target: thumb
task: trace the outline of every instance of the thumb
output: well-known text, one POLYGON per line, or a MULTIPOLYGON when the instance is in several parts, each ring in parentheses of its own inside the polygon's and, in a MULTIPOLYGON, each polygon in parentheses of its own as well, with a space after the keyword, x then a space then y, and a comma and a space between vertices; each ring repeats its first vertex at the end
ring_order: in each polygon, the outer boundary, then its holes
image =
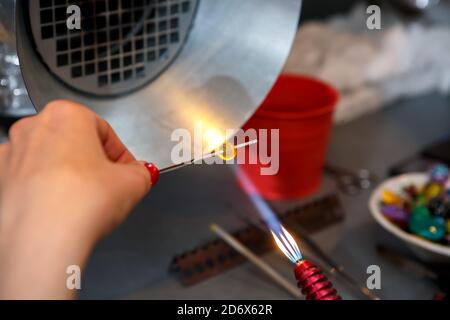
POLYGON ((154 184, 152 181, 152 176, 146 166, 146 163, 137 161, 134 161, 129 163, 123 164, 116 164, 120 169, 116 171, 119 176, 119 180, 121 185, 121 188, 127 196, 132 201, 132 205, 136 204, 149 192, 153 185, 157 182, 155 178, 153 178, 154 184))

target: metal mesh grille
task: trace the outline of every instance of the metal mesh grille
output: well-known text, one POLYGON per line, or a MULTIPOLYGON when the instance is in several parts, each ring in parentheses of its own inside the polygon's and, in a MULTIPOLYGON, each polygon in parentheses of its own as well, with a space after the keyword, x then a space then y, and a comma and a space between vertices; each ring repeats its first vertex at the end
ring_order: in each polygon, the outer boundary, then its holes
POLYGON ((99 95, 123 94, 139 87, 153 79, 173 60, 184 42, 195 15, 197 0, 30 0, 29 10, 32 29, 37 49, 50 70, 70 86, 88 93, 99 95), (78 5, 81 13, 81 29, 68 30, 67 21, 69 15, 66 9, 71 5, 78 5))

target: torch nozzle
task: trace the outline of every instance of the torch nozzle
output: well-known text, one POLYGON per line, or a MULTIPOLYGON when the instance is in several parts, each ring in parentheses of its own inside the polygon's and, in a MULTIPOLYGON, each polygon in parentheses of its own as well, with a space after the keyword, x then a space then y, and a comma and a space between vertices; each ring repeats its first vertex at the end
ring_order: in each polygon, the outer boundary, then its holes
POLYGON ((302 293, 305 295, 307 300, 341 300, 342 298, 338 295, 337 291, 332 284, 318 267, 309 261, 303 259, 297 262, 294 270, 296 279, 298 283, 298 287, 302 289, 302 293))

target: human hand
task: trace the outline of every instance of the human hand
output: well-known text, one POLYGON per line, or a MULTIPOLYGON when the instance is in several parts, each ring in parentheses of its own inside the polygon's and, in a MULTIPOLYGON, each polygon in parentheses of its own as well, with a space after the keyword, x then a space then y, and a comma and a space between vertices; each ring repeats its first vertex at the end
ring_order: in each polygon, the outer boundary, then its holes
POLYGON ((56 101, 49 104, 39 115, 21 120, 10 129, 10 143, 0 146, 0 296, 23 297, 23 290, 29 294, 24 297, 70 297, 71 293, 66 290, 66 268, 70 265, 83 265, 96 241, 119 225, 133 208, 151 188, 151 178, 143 163, 137 161, 121 142, 109 125, 86 107, 67 101, 56 101), (44 288, 39 288, 35 282, 43 284, 44 288))

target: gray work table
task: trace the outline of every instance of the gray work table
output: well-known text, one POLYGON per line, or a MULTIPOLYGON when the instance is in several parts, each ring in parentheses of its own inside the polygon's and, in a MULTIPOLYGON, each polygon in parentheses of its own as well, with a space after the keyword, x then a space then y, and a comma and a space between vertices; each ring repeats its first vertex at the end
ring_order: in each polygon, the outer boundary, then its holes
MULTIPOLYGON (((194 166, 162 176, 160 183, 133 213, 125 224, 98 245, 84 274, 81 298, 196 299, 290 299, 289 295, 275 285, 251 264, 247 263, 190 288, 183 288, 168 271, 169 264, 174 256, 214 238, 207 227, 212 222, 217 222, 231 231, 244 225, 234 214, 233 210, 248 210, 248 201, 236 185, 232 172, 227 166, 194 166)), ((327 160, 332 164, 352 169, 367 168, 383 179, 386 175, 388 168, 418 152, 421 148, 450 134, 450 107, 448 99, 435 93, 410 100, 398 102, 380 112, 368 115, 334 129, 327 160)), ((345 221, 314 235, 320 246, 357 279, 364 284, 367 277, 366 268, 374 263, 382 268, 382 289, 379 293, 384 299, 430 299, 437 290, 433 284, 397 269, 375 253, 375 245, 383 242, 407 253, 407 248, 379 227, 371 217, 367 206, 370 190, 353 197, 340 194, 346 215, 345 221)), ((288 278, 293 278, 291 265, 278 253, 271 253, 263 257, 288 278)), ((335 189, 334 182, 328 177, 324 177, 321 189, 313 198, 335 189)), ((357 298, 338 281, 336 285, 346 299, 357 298)))

